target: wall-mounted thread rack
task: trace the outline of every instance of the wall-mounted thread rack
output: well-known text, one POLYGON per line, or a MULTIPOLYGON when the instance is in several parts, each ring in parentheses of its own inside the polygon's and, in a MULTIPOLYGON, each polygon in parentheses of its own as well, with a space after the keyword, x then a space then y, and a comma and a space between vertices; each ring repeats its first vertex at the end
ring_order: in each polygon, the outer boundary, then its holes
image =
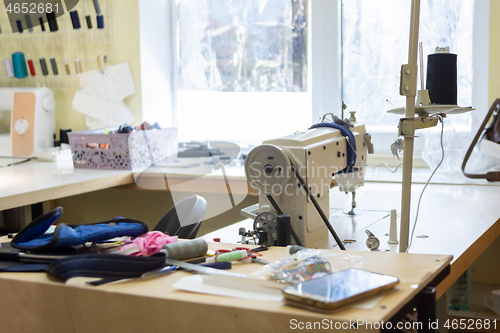
POLYGON ((72 21, 69 12, 55 19, 60 30, 51 32, 46 21, 45 25, 46 31, 42 31, 40 25, 33 27, 32 33, 27 28, 21 33, 12 31, 3 2, 0 5, 0 25, 1 29, 0 38, 0 87, 29 87, 46 86, 53 89, 80 89, 80 81, 77 75, 77 65, 75 61, 79 60, 83 71, 102 69, 102 59, 98 61, 98 56, 102 55, 106 62, 105 66, 112 65, 113 61, 110 57, 110 45, 113 40, 113 18, 107 11, 108 5, 106 0, 100 0, 104 29, 97 29, 96 17, 92 0, 81 0, 76 7, 72 9, 78 11, 80 17, 81 29, 73 29, 72 21), (3 64, 3 60, 11 57, 14 52, 21 52, 25 54, 25 59, 32 58, 36 75, 32 76, 29 70, 26 78, 20 79, 13 77, 9 77, 6 69, 3 64), (39 58, 45 58, 49 74, 43 76, 39 58), (53 57, 58 68, 58 75, 54 73, 49 60, 53 57), (92 29, 88 29, 85 16, 89 15, 92 23, 92 29), (66 69, 66 63, 69 67, 70 74, 68 75, 66 69))

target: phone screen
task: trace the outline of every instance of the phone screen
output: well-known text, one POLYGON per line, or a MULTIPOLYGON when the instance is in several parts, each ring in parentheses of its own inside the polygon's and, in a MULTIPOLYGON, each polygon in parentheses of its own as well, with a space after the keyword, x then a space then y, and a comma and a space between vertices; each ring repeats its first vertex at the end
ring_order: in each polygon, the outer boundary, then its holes
POLYGON ((362 296, 368 297, 378 292, 384 291, 392 288, 400 282, 397 277, 375 273, 359 269, 348 269, 333 273, 321 278, 304 282, 291 286, 284 287, 283 292, 286 298, 293 301, 297 301, 311 305, 317 305, 310 302, 313 301, 322 303, 327 307, 332 307, 327 305, 337 303, 346 300, 351 299, 354 301, 362 298, 362 296))

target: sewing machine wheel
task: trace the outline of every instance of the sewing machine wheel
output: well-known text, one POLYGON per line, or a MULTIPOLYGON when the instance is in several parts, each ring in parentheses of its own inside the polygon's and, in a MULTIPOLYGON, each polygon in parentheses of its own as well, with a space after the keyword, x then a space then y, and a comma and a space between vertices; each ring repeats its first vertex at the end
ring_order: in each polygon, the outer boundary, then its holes
POLYGON ((285 151, 281 148, 277 146, 269 144, 263 144, 252 149, 247 156, 245 160, 245 172, 249 185, 260 193, 265 194, 281 193, 284 189, 285 185, 289 183, 292 178, 291 165, 290 160, 285 151))
POLYGON ((267 211, 261 213, 257 215, 254 221, 253 227, 255 231, 259 228, 261 228, 268 233, 268 239, 267 243, 269 247, 274 245, 274 240, 277 239, 277 214, 271 211, 267 211))

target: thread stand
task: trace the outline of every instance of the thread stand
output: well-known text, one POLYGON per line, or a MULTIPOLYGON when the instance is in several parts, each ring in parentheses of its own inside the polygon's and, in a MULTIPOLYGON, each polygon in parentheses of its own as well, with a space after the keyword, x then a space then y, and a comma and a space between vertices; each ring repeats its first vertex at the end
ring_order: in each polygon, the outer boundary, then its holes
MULTIPOLYGON (((113 40, 113 22, 112 15, 108 14, 108 5, 106 0, 101 0, 102 16, 105 23, 102 29, 97 29, 96 16, 88 17, 94 23, 90 25, 90 30, 88 24, 82 24, 80 28, 74 30, 71 21, 65 16, 70 16, 69 11, 56 19, 58 27, 56 31, 49 31, 48 21, 44 21, 45 31, 42 31, 40 24, 32 28, 36 31, 23 30, 23 33, 13 33, 3 3, 0 3, 0 11, 5 14, 0 16, 0 25, 2 29, 0 36, 0 43, 2 51, 2 59, 10 58, 13 53, 20 52, 31 55, 35 68, 36 76, 29 73, 26 78, 13 78, 8 76, 4 65, 0 66, 0 87, 33 87, 44 86, 54 89, 80 89, 80 79, 76 76, 77 72, 75 66, 76 58, 68 58, 63 54, 75 55, 75 51, 79 51, 81 63, 83 64, 83 71, 98 70, 104 68, 97 58, 102 54, 106 55, 107 65, 113 65, 114 63, 110 54, 110 46, 113 40), (49 57, 53 53, 55 63, 59 69, 55 74, 49 63, 49 71, 46 76, 41 69, 39 59, 44 58, 49 62, 49 57), (66 66, 70 67, 69 74, 66 66)), ((85 11, 88 0, 81 0, 73 10, 78 10, 81 16, 85 11)))

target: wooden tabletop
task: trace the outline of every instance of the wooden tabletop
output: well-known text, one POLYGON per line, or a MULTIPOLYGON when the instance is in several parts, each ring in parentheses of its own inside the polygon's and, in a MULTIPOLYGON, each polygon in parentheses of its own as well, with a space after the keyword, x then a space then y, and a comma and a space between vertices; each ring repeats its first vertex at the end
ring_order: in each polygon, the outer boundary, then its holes
MULTIPOLYGON (((450 275, 437 287, 437 298, 442 296, 456 280, 485 250, 500 234, 500 186, 464 185, 442 185, 432 184, 427 187, 422 199, 410 253, 453 255, 450 275)), ((391 209, 396 209, 399 215, 401 204, 401 184, 389 183, 367 183, 357 191, 358 216, 349 216, 342 213, 346 201, 345 194, 335 188, 330 191, 330 221, 341 238, 356 241, 346 246, 348 251, 369 251, 365 244, 367 238, 365 230, 369 230, 381 240, 380 249, 388 249, 393 253, 399 251, 399 245, 387 244, 390 225, 389 213, 391 209)), ((240 240, 238 233, 240 226, 253 231, 253 221, 248 220, 203 236, 209 240, 219 236, 224 242, 235 242, 240 240)), ((422 184, 413 184, 412 191, 411 228, 415 220, 418 200, 423 188, 422 184)), ((331 248, 337 244, 330 235, 329 242, 323 247, 331 248)))
MULTIPOLYGON (((450 263, 452 257, 444 255, 422 255, 391 253, 357 252, 328 251, 338 259, 332 263, 332 270, 337 271, 351 265, 374 272, 397 276, 401 280, 396 290, 383 295, 372 309, 365 309, 355 306, 345 307, 329 315, 287 306, 282 302, 251 300, 186 292, 172 289, 172 284, 191 273, 179 272, 149 280, 135 279, 94 287, 83 284, 85 278, 74 278, 65 284, 44 273, 0 273, 0 288, 2 295, 0 306, 0 326, 8 332, 20 331, 33 332, 167 332, 253 332, 290 331, 292 320, 299 322, 329 321, 340 322, 363 320, 375 323, 388 320, 420 291, 450 263)), ((285 248, 272 248, 262 253, 263 259, 273 262, 288 255, 285 248)), ((250 274, 263 266, 256 264, 234 264, 232 271, 250 274)), ((210 249, 233 248, 232 244, 210 243, 210 249)))

